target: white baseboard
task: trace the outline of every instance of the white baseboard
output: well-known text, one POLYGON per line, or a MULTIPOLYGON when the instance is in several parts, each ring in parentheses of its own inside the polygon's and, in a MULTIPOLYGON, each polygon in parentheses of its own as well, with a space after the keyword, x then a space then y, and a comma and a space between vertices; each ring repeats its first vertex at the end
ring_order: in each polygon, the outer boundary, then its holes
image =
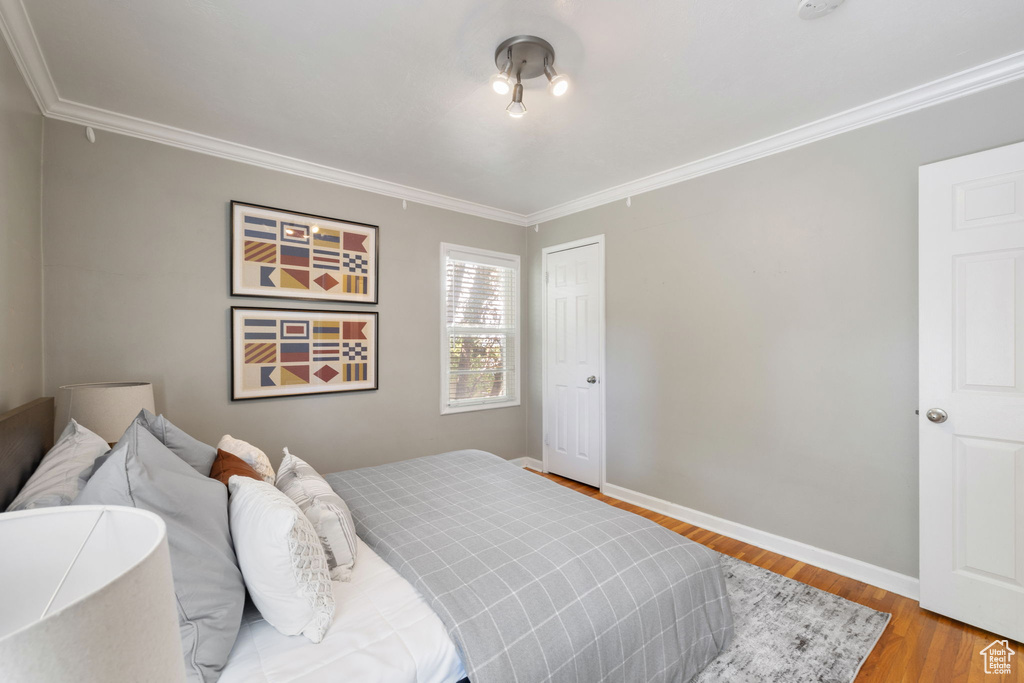
POLYGON ((510 463, 523 468, 529 467, 538 471, 543 471, 543 464, 541 460, 531 457, 521 457, 509 460, 510 463))
POLYGON ((622 501, 643 507, 655 512, 770 551, 915 600, 919 600, 919 580, 915 578, 859 560, 727 520, 622 487, 607 483, 601 488, 604 494, 622 501))

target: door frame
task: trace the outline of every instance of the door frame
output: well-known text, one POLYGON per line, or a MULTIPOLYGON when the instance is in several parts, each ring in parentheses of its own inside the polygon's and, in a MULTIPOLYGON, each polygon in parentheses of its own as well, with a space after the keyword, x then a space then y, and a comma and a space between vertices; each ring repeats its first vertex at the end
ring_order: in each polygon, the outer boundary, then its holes
POLYGON ((599 363, 598 402, 601 425, 599 454, 600 462, 599 489, 603 492, 606 480, 607 440, 606 401, 606 321, 605 234, 593 236, 542 248, 541 269, 541 362, 542 366, 541 389, 541 409, 542 413, 541 448, 543 472, 548 473, 548 461, 545 436, 548 432, 548 412, 545 405, 549 363, 548 344, 548 317, 547 288, 548 258, 550 254, 587 246, 594 245, 598 246, 598 314, 599 336, 598 345, 599 363))

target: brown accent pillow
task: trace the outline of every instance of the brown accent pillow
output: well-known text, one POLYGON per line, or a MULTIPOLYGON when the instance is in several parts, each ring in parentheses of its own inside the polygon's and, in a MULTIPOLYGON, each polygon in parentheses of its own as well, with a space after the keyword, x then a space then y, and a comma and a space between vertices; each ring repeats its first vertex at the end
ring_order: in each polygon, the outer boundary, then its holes
POLYGON ((262 477, 247 463, 236 455, 218 448, 216 457, 211 468, 210 477, 222 482, 226 487, 231 476, 236 475, 248 477, 263 482, 262 477))

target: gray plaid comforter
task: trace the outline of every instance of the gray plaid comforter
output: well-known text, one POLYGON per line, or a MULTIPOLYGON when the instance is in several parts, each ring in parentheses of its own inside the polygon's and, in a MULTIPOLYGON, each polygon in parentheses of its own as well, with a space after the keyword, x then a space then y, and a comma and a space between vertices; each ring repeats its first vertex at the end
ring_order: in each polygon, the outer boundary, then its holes
POLYGON ((567 489, 481 451, 466 450, 327 475, 326 479, 350 507, 360 536, 422 594, 447 627, 473 683, 535 683, 543 681, 686 682, 719 654, 732 637, 732 616, 716 553, 648 520, 567 489))

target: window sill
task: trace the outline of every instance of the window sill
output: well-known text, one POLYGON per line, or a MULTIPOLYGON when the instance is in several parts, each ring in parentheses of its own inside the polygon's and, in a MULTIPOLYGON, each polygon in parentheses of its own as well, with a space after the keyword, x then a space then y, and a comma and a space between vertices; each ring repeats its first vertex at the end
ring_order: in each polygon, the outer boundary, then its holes
POLYGON ((455 414, 502 408, 517 407, 521 405, 521 400, 508 401, 451 407, 446 405, 441 408, 441 415, 455 414))

